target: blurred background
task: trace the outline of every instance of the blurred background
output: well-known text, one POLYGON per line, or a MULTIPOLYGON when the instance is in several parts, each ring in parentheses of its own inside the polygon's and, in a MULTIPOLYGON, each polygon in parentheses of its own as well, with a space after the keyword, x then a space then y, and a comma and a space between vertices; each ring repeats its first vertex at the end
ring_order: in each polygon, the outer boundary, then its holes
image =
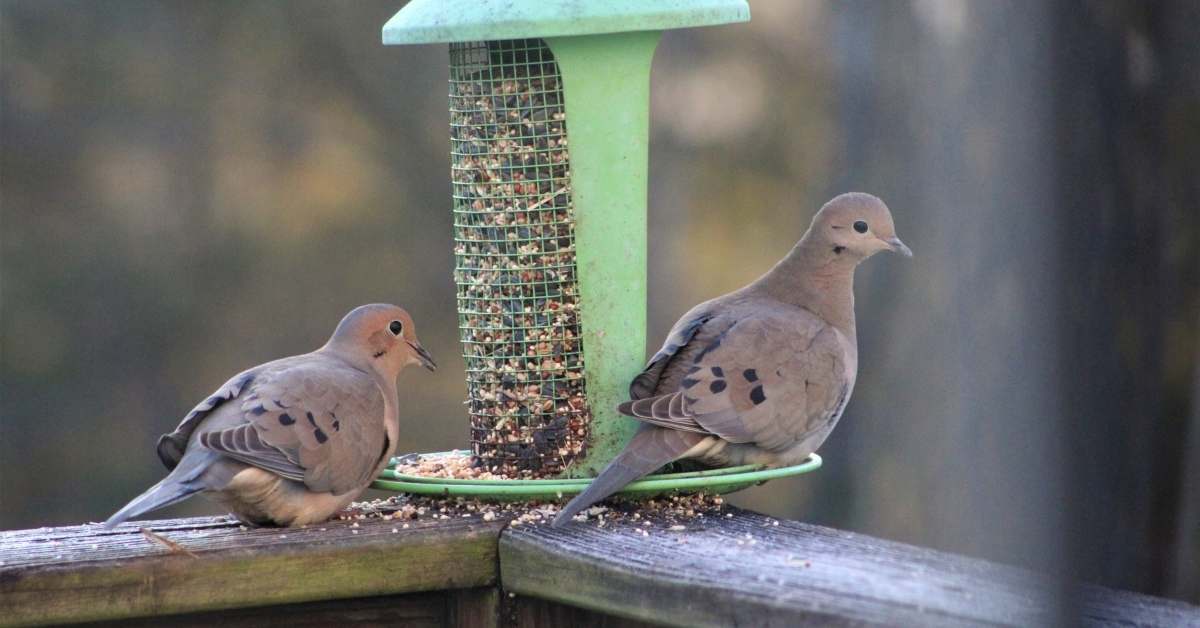
MULTIPOLYGON (((822 471, 744 491, 734 502, 768 513, 1068 575, 1094 582, 1200 602, 1200 67, 1200 5, 1186 0, 1127 2, 921 0, 908 2, 754 0, 748 24, 668 32, 658 50, 652 82, 650 336, 655 347, 675 319, 692 305, 753 280, 791 247, 825 199, 848 189, 873 192, 888 202, 916 259, 873 258, 857 274, 861 375, 845 417, 823 449, 822 471)), ((163 475, 153 443, 211 390, 241 368, 319 346, 345 311, 363 302, 396 301, 413 312, 421 337, 445 369, 406 373, 401 451, 437 451, 466 444, 463 377, 454 321, 445 46, 383 47, 379 29, 403 1, 198 3, 1 1, 0 18, 0 529, 98 521, 163 475)), ((164 514, 218 513, 217 507, 195 499, 164 514)))

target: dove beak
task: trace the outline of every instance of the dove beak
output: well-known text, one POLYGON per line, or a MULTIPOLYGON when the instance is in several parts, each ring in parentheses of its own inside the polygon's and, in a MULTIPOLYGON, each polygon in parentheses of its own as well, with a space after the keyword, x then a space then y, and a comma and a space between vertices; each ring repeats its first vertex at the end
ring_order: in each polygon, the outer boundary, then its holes
POLYGON ((889 246, 889 250, 909 258, 913 257, 913 254, 910 248, 906 245, 897 237, 893 236, 882 241, 889 246))
POLYGON ((420 344, 406 341, 416 354, 422 366, 431 371, 436 371, 437 366, 430 353, 422 346, 420 344))

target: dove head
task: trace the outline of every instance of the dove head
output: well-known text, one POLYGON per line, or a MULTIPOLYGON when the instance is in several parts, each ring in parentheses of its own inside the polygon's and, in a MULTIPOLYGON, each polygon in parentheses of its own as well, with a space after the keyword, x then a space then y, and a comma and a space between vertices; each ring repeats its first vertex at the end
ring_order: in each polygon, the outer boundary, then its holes
POLYGON ((344 317, 323 349, 334 353, 356 365, 374 371, 389 381, 393 381, 402 369, 410 365, 419 364, 432 371, 436 369, 436 364, 417 338, 411 316, 403 309, 397 306, 385 304, 372 304, 357 307, 344 317))
POLYGON ((863 193, 847 193, 838 196, 827 202, 815 216, 805 238, 810 246, 824 247, 823 253, 845 258, 857 263, 881 251, 892 251, 908 257, 912 257, 912 252, 896 235, 893 219, 889 209, 878 197, 863 193))

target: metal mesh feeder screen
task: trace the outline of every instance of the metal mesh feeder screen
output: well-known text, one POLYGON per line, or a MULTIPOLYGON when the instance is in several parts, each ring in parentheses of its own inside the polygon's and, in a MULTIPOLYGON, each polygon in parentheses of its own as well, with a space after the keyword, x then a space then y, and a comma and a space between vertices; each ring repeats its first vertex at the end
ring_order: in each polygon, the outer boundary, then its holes
POLYGON ((591 419, 585 383, 580 294, 576 263, 575 218, 572 203, 566 116, 560 72, 549 47, 540 38, 450 44, 450 117, 457 300, 460 333, 466 365, 472 451, 480 465, 503 476, 540 476, 560 473, 584 451, 591 419))

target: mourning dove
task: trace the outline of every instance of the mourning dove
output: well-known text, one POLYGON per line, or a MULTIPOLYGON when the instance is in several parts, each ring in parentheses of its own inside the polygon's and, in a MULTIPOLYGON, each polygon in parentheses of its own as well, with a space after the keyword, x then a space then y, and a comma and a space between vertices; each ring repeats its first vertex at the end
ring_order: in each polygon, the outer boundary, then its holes
POLYGON ((418 341, 409 313, 393 305, 374 304, 358 307, 344 317, 327 343, 316 351, 263 364, 240 373, 195 407, 173 432, 159 438, 158 454, 171 473, 108 519, 104 525, 110 529, 128 519, 184 499, 203 492, 230 509, 242 522, 255 525, 298 526, 325 520, 352 502, 374 479, 391 458, 399 440, 397 376, 408 365, 419 364, 434 371, 436 363, 418 341))
POLYGON ((835 198, 822 207, 797 245, 766 274, 743 288, 694 307, 675 324, 665 342, 630 386, 631 400, 620 405, 618 410, 643 422, 629 444, 582 493, 568 503, 553 522, 558 527, 590 505, 614 493, 632 481, 673 461, 686 458, 714 467, 754 463, 774 467, 798 464, 821 445, 840 417, 852 393, 858 367, 852 278, 857 265, 879 251, 893 251, 911 257, 911 250, 896 236, 891 212, 881 200, 868 194, 848 193, 835 198))

